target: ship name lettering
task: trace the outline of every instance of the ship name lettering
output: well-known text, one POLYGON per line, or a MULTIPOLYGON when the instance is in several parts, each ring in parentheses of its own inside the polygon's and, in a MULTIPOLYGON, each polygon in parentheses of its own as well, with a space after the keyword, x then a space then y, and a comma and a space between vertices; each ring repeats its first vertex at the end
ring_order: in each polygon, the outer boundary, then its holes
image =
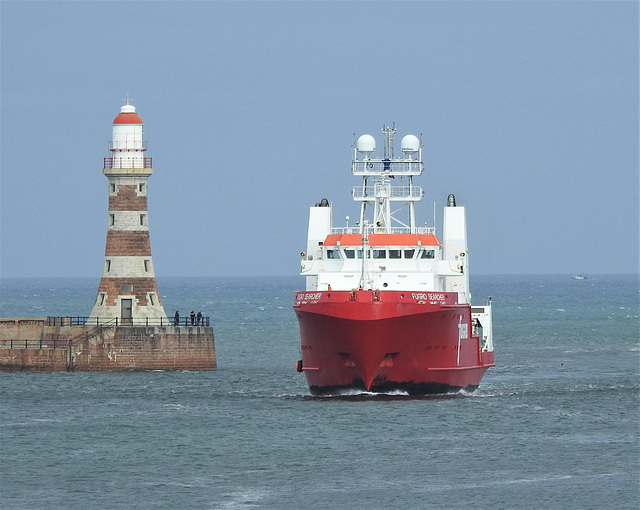
POLYGON ((412 293, 411 295, 413 299, 417 300, 434 301, 443 301, 446 299, 445 298, 444 294, 438 293, 412 293))
POLYGON ((309 300, 316 300, 321 298, 322 297, 322 293, 306 293, 304 294, 299 296, 300 299, 309 300))

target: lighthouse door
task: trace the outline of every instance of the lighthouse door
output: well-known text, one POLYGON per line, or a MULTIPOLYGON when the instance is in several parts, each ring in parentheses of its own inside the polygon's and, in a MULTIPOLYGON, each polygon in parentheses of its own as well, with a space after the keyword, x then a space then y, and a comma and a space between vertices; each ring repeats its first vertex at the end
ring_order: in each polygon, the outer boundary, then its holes
POLYGON ((132 299, 121 299, 121 318, 123 324, 132 324, 132 299))

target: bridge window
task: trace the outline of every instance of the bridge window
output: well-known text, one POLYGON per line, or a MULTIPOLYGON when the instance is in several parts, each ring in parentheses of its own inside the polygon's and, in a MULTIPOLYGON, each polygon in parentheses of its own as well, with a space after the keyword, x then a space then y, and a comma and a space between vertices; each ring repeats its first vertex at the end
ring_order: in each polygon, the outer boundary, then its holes
POLYGON ((373 258, 376 259, 384 259, 387 257, 386 250, 382 250, 374 249, 373 252, 373 258))
POLYGON ((354 259, 355 257, 355 250, 351 249, 345 249, 344 251, 347 259, 354 259))
POLYGON ((327 258, 330 259, 339 259, 341 258, 339 250, 327 249, 327 258))
POLYGON ((415 249, 405 249, 404 252, 404 258, 407 259, 412 259, 415 253, 415 249))
POLYGON ((401 257, 401 250, 397 249, 390 249, 389 252, 389 258, 392 259, 400 259, 401 257))
POLYGON ((433 250, 424 249, 421 251, 420 258, 425 259, 434 259, 435 257, 435 251, 433 250))

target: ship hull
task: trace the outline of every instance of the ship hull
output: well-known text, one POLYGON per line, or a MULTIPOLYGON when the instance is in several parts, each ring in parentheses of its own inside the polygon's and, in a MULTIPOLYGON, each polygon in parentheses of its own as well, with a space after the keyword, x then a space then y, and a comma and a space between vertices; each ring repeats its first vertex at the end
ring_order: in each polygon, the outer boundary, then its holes
POLYGON ((304 372, 311 392, 316 395, 337 394, 353 391, 380 392, 399 392, 416 395, 456 392, 462 390, 472 391, 477 388, 487 368, 494 365, 493 352, 483 352, 480 348, 479 339, 472 329, 470 305, 457 303, 457 293, 359 290, 353 291, 297 292, 294 306, 300 327, 302 362, 298 368, 304 372))

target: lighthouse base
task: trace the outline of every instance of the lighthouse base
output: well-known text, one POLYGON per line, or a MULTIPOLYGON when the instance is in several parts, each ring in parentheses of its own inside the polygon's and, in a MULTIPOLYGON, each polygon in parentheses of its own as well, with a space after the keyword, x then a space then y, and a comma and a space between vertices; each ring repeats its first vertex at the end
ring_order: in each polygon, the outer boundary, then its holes
POLYGON ((80 371, 159 370, 212 370, 217 368, 213 328, 203 326, 107 327, 69 326, 61 325, 49 326, 46 319, 0 319, 0 372, 16 371, 35 372, 80 371))

